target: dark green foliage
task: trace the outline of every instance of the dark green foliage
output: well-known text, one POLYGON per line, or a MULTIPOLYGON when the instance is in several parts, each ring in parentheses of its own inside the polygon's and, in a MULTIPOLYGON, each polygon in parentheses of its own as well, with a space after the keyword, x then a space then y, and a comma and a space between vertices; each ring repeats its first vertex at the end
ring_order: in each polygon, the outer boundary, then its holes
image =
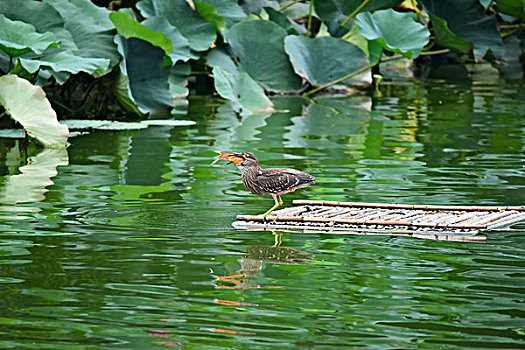
POLYGON ((191 81, 203 81, 202 77, 218 74, 214 89, 219 95, 232 101, 237 111, 245 114, 271 108, 265 93, 299 93, 351 77, 359 70, 379 63, 383 58, 384 52, 409 58, 430 54, 429 49, 447 49, 478 61, 484 58, 506 60, 505 53, 502 36, 513 35, 523 54, 523 26, 515 22, 525 17, 522 0, 473 1, 469 0, 421 0, 421 9, 399 8, 401 0, 330 0, 316 1, 311 12, 309 1, 291 4, 291 0, 242 1, 194 0, 192 6, 185 0, 143 0, 135 2, 138 13, 128 6, 113 13, 87 0, 0 1, 0 74, 13 73, 44 86, 49 94, 59 93, 63 105, 77 101, 69 106, 69 113, 89 113, 90 100, 96 99, 97 112, 115 96, 125 109, 136 114, 172 108, 174 98, 184 98, 188 93, 188 83, 191 73, 196 76, 191 81), (507 29, 502 32, 498 25, 506 21, 507 29), (108 92, 108 85, 112 86, 113 97, 108 92), (249 93, 240 90, 248 87, 249 93))

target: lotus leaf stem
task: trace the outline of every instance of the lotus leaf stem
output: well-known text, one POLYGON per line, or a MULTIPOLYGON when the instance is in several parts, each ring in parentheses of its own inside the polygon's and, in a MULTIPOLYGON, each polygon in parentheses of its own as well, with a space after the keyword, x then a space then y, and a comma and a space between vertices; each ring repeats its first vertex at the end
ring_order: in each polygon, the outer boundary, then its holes
POLYGON ((319 91, 348 79, 361 73, 371 68, 377 64, 378 63, 376 63, 364 67, 356 71, 336 80, 329 83, 323 85, 315 89, 310 91, 303 94, 303 97, 306 97, 319 91))
MULTIPOLYGON (((309 96, 319 91, 353 77, 373 67, 381 62, 387 62, 404 58, 406 58, 402 55, 390 56, 392 57, 383 58, 378 62, 364 67, 347 75, 343 77, 323 85, 317 88, 307 92, 302 95, 304 97, 310 99, 309 96)), ((426 52, 421 52, 420 55, 423 56, 427 56, 447 53, 451 51, 450 49, 441 49, 443 50, 438 50, 426 52)))
POLYGON ((278 10, 279 12, 283 11, 289 7, 295 4, 296 3, 304 1, 302 0, 295 0, 283 6, 278 10))
POLYGON ((340 25, 344 27, 359 11, 371 0, 365 0, 347 17, 340 25))
POLYGON ((313 8, 314 0, 311 0, 310 3, 309 9, 308 22, 307 28, 306 37, 311 37, 312 35, 311 31, 312 13, 313 8))

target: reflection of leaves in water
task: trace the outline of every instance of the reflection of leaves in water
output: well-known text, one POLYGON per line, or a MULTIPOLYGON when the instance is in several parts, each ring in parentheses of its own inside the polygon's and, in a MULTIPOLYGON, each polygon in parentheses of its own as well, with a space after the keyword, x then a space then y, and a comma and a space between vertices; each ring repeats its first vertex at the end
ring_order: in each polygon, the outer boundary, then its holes
POLYGON ((5 204, 11 204, 41 201, 46 197, 44 195, 47 191, 47 187, 53 184, 52 178, 57 175, 57 167, 62 165, 68 165, 68 155, 66 149, 45 149, 35 156, 28 159, 28 164, 19 168, 20 174, 8 176, 5 185, 0 190, 0 203, 5 204))

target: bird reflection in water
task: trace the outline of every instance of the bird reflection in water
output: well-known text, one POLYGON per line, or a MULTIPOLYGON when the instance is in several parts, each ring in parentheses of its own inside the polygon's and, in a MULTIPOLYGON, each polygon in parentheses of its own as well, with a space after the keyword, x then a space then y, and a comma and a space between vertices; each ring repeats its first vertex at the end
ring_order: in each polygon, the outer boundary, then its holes
POLYGON ((278 286, 263 286, 252 281, 252 279, 258 278, 263 267, 263 263, 267 264, 290 265, 314 265, 308 261, 316 259, 313 254, 289 247, 281 247, 283 232, 273 232, 274 238, 274 244, 270 246, 258 245, 248 247, 246 256, 238 260, 241 267, 236 273, 226 276, 216 276, 216 288, 223 289, 256 289, 281 288, 278 286))

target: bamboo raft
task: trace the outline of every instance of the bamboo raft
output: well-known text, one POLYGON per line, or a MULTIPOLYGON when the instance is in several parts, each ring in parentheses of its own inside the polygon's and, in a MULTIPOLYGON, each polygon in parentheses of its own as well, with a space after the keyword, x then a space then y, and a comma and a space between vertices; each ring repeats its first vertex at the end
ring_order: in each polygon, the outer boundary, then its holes
POLYGON ((478 242, 487 240, 486 231, 507 230, 513 225, 525 221, 525 206, 453 206, 386 204, 303 200, 294 200, 293 204, 297 206, 275 211, 273 215, 267 216, 238 215, 237 220, 232 224, 236 229, 247 230, 287 231, 292 232, 342 234, 378 235, 406 236, 429 239, 478 242))

